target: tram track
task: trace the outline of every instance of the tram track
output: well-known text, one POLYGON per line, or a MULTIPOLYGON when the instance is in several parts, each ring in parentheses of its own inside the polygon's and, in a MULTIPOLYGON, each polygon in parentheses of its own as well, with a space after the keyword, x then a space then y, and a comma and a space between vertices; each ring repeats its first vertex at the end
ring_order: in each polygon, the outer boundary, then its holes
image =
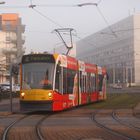
MULTIPOLYGON (((46 115, 25 115, 22 117, 18 119, 17 119, 11 123, 4 129, 1 140, 7 140, 9 139, 11 134, 9 133, 15 126, 16 128, 16 125, 22 126, 22 123, 26 124, 25 125, 29 122, 26 120, 30 120, 32 118, 38 117, 37 118, 38 121, 34 123, 32 127, 30 127, 34 130, 32 130, 34 134, 34 136, 35 136, 37 140, 44 140, 43 133, 42 135, 41 128, 41 124, 45 119, 51 115, 52 114, 48 114, 46 115)), ((22 133, 21 129, 20 132, 21 133, 22 133)), ((14 134, 15 136, 15 133, 14 134)))
POLYGON ((128 120, 127 122, 120 118, 118 114, 117 116, 116 110, 113 110, 112 115, 113 119, 120 123, 121 124, 126 126, 130 128, 131 129, 135 129, 135 130, 140 132, 140 127, 135 126, 135 125, 130 122, 128 124, 128 120))
POLYGON ((125 115, 130 118, 134 116, 123 111, 123 114, 121 114, 120 110, 117 113, 116 110, 99 110, 92 112, 89 109, 88 111, 83 113, 84 110, 79 111, 73 110, 69 110, 71 111, 65 111, 56 113, 44 112, 32 114, 24 115, 20 116, 12 116, 13 119, 14 117, 14 121, 9 120, 8 124, 5 128, 3 132, 2 140, 9 140, 7 139, 13 140, 18 139, 23 140, 21 139, 32 140, 30 139, 37 140, 42 140, 49 139, 62 138, 66 137, 68 139, 75 138, 83 139, 87 137, 88 138, 98 138, 108 140, 108 139, 119 140, 136 140, 140 138, 140 134, 139 137, 135 135, 136 133, 138 134, 137 130, 132 127, 130 127, 120 123, 117 119, 118 118, 122 123, 123 121, 121 117, 123 117, 120 115, 125 115), (90 117, 88 116, 91 115, 92 119, 92 121, 90 117), (84 130, 82 127, 83 125, 85 128, 84 130), (85 121, 80 121, 83 119, 85 121), (91 123, 93 121, 94 125, 91 123), (73 120, 76 119, 77 121, 73 120), (135 134, 132 133, 135 132, 135 133, 135 134))
POLYGON ((2 136, 2 140, 7 140, 8 136, 8 133, 13 126, 17 123, 23 119, 27 117, 27 115, 26 115, 22 117, 17 120, 14 121, 7 126, 4 130, 2 136))
MULTIPOLYGON (((99 120, 98 120, 96 116, 97 116, 98 113, 99 115, 99 111, 96 111, 96 112, 92 114, 92 119, 96 124, 97 126, 105 130, 109 133, 115 136, 119 139, 122 140, 120 139, 127 140, 136 140, 136 138, 134 138, 131 136, 129 136, 125 134, 110 127, 105 125, 104 123, 99 120)), ((111 116, 113 119, 112 115, 111 116)))
POLYGON ((53 114, 49 114, 49 115, 42 117, 42 120, 41 118, 35 126, 36 133, 38 137, 39 140, 45 140, 45 139, 41 131, 41 125, 48 117, 52 115, 53 114))

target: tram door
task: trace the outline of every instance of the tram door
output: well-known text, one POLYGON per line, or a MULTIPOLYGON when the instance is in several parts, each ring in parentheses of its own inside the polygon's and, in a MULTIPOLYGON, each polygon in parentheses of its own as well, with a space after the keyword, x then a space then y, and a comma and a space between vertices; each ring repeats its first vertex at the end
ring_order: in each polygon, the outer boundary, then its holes
POLYGON ((102 75, 104 74, 100 75, 99 73, 98 77, 98 81, 99 79, 98 83, 99 97, 99 99, 106 99, 106 75, 102 75))
POLYGON ((86 88, 87 92, 86 90, 87 94, 87 101, 88 103, 91 102, 91 87, 92 89, 91 84, 91 74, 89 73, 87 73, 86 80, 87 81, 86 84, 86 88))

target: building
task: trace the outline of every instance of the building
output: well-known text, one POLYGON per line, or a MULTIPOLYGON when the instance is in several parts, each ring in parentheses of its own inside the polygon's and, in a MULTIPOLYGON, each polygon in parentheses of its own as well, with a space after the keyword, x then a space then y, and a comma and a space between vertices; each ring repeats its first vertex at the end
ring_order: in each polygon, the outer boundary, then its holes
POLYGON ((77 58, 86 61, 86 62, 95 63, 102 66, 105 66, 107 70, 109 77, 109 83, 114 85, 119 83, 126 86, 131 85, 140 85, 140 14, 136 14, 128 17, 110 26, 110 28, 108 27, 83 39, 76 43, 76 54, 77 58), (111 27, 112 31, 110 29, 111 27))
POLYGON ((22 25, 21 20, 21 19, 18 14, 10 13, 6 14, 1 14, 0 17, 0 83, 2 83, 6 81, 9 81, 10 73, 10 65, 13 63, 19 63, 23 54, 25 51, 23 47, 23 45, 25 42, 25 38, 22 34, 25 30, 25 25, 22 25))

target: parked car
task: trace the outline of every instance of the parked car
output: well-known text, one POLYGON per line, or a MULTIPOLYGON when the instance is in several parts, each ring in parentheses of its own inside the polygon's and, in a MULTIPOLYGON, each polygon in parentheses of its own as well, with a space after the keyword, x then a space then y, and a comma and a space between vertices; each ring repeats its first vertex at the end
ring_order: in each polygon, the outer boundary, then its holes
POLYGON ((4 83, 0 85, 0 91, 2 92, 6 92, 10 91, 10 84, 9 84, 4 83))
POLYGON ((12 91, 15 92, 20 91, 20 85, 18 84, 14 84, 12 87, 12 91))

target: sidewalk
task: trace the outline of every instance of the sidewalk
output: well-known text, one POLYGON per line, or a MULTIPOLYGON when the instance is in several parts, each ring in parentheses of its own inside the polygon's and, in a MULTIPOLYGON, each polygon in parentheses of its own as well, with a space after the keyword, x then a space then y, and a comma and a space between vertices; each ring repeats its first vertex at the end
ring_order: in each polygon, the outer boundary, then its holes
MULTIPOLYGON (((3 116, 7 116, 13 114, 10 110, 10 99, 2 99, 4 100, 0 100, 0 117, 3 116)), ((17 104, 19 104, 19 98, 12 98, 13 110, 14 112, 16 107, 17 108, 18 107, 17 104), (17 105, 14 105, 15 104, 17 105)))
MULTIPOLYGON (((4 99, 0 100, 0 105, 5 105, 10 103, 10 99, 4 99)), ((12 102, 15 103, 19 103, 19 98, 12 98, 12 102)))

